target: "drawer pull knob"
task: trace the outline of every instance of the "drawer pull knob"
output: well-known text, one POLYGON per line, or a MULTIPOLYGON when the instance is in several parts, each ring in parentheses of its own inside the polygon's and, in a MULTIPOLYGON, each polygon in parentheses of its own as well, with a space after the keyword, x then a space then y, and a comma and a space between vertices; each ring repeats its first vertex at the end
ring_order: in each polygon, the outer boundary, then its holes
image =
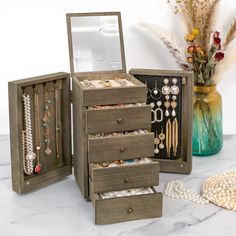
POLYGON ((131 178, 129 177, 125 177, 124 179, 124 183, 129 183, 131 180, 131 178))
POLYGON ((117 121, 118 124, 122 123, 123 119, 122 118, 118 118, 117 121))
POLYGON ((130 206, 127 210, 128 215, 129 214, 133 212, 133 208, 131 207, 130 206))
POLYGON ((119 150, 121 151, 119 152, 124 152, 125 150, 124 146, 123 148, 122 146, 119 150))

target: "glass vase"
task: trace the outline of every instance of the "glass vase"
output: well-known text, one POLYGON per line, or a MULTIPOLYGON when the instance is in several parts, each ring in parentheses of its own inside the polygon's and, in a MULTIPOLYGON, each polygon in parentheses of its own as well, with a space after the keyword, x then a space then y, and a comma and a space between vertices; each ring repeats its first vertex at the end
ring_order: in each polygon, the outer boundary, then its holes
POLYGON ((222 149, 223 143, 222 105, 222 99, 220 93, 216 89, 216 85, 210 86, 194 86, 194 106, 193 129, 193 155, 200 156, 207 156, 212 155, 218 153, 222 149))

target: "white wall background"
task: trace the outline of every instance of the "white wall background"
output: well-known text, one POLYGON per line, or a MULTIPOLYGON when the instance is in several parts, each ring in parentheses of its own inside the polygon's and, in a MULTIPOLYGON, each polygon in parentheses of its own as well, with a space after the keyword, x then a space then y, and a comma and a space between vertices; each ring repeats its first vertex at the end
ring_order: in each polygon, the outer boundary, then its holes
MULTIPOLYGON (((116 11, 121 11, 123 23, 126 58, 127 68, 135 67, 142 68, 177 69, 176 64, 163 45, 157 38, 138 26, 138 22, 147 22, 159 25, 173 33, 180 34, 181 30, 181 26, 176 23, 176 18, 172 16, 165 0, 141 0, 135 1, 117 0, 21 0, 1 0, 0 3, 0 109, 0 134, 9 134, 8 117, 8 93, 7 82, 11 80, 61 71, 69 72, 69 62, 65 14, 71 12, 116 11)), ((219 89, 223 97, 224 119, 224 134, 236 134, 236 72, 235 63, 234 68, 224 74, 219 89)), ((236 1, 228 0, 222 0, 221 14, 219 18, 220 24, 217 28, 221 31, 225 32, 228 27, 225 27, 236 14, 236 1)))

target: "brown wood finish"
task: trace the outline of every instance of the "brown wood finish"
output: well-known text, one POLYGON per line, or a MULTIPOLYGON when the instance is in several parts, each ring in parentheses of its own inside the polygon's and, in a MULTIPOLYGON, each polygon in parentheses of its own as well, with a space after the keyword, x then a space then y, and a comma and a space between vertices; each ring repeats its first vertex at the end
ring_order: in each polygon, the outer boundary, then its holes
POLYGON ((79 186, 81 191, 84 198, 88 199, 89 197, 88 184, 89 186, 88 180, 89 176, 88 171, 88 153, 87 145, 86 122, 86 112, 87 108, 82 106, 81 102, 81 98, 82 94, 74 78, 73 77, 72 83, 73 81, 73 124, 74 130, 73 134, 74 148, 74 172, 75 178, 79 186))
POLYGON ((180 76, 186 78, 186 82, 187 83, 183 84, 182 91, 183 94, 182 99, 182 108, 183 106, 182 115, 182 129, 181 133, 182 139, 181 153, 182 153, 181 157, 177 160, 154 159, 160 163, 160 172, 167 172, 172 173, 187 174, 191 173, 192 167, 192 127, 193 107, 192 103, 193 95, 193 73, 185 71, 164 70, 160 70, 138 69, 132 69, 128 72, 133 76, 138 75, 146 75, 169 76, 180 76))
POLYGON ((88 76, 82 75, 74 77, 76 81, 82 92, 81 102, 83 106, 104 105, 116 104, 129 103, 146 103, 146 86, 142 83, 131 76, 127 74, 109 74, 96 74, 88 76), (105 79, 105 80, 118 78, 117 77, 121 78, 125 78, 129 80, 135 84, 135 86, 125 87, 113 88, 106 87, 108 88, 97 88, 99 89, 90 88, 90 89, 83 87, 80 81, 85 80, 92 80, 105 79))
MULTIPOLYGON (((121 55, 122 65, 122 69, 120 70, 116 70, 108 72, 109 73, 125 73, 126 71, 125 54, 123 36, 122 24, 121 13, 119 12, 99 12, 93 13, 95 12, 91 13, 69 13, 66 15, 67 21, 68 41, 70 57, 70 60, 71 74, 74 75, 76 74, 74 69, 73 56, 73 48, 72 39, 71 22, 71 18, 73 17, 77 17, 96 16, 117 16, 118 18, 119 26, 120 46, 121 55)), ((97 73, 102 74, 107 73, 107 71, 103 71, 99 72, 96 72, 97 73)), ((85 72, 83 74, 89 75, 87 74, 92 74, 95 72, 85 72)))
POLYGON ((88 146, 89 150, 88 155, 88 159, 90 163, 102 162, 106 161, 121 160, 130 159, 134 158, 149 157, 153 156, 153 147, 154 133, 147 133, 149 134, 130 135, 119 137, 113 137, 93 138, 89 137, 88 142, 88 146))
POLYGON ((153 163, 152 161, 151 163, 147 163, 131 165, 112 167, 101 168, 96 164, 90 164, 90 176, 92 181, 91 184, 91 188, 93 193, 99 193, 120 190, 127 189, 144 187, 155 186, 159 185, 159 162, 153 163))
POLYGON ((141 105, 143 106, 128 107, 120 108, 96 109, 91 109, 87 110, 87 133, 92 133, 90 134, 109 132, 126 131, 138 129, 147 129, 151 127, 150 118, 151 120, 151 107, 148 105, 141 105))
MULTIPOLYGON (((71 142, 69 137, 71 136, 70 109, 70 83, 69 74, 60 72, 53 74, 9 82, 9 101, 10 123, 11 156, 12 168, 12 182, 13 190, 19 193, 22 193, 34 190, 47 185, 56 181, 67 175, 70 175, 72 171, 71 160, 71 142), (23 172, 22 143, 23 117, 23 110, 22 97, 24 90, 32 96, 36 89, 39 93, 39 99, 40 105, 43 101, 42 88, 43 84, 49 88, 49 97, 50 97, 52 83, 55 82, 61 81, 63 89, 62 100, 62 141, 61 150, 62 158, 59 163, 54 157, 54 161, 50 159, 46 162, 45 158, 53 158, 44 156, 43 151, 40 155, 43 170, 41 175, 25 176, 23 172)), ((40 106, 40 116, 43 116, 43 105, 40 106)), ((32 113, 33 115, 34 103, 31 97, 32 109, 32 113)), ((54 135, 52 132, 52 140, 54 140, 54 135)), ((32 126, 33 130, 33 136, 34 134, 34 126, 32 126)), ((55 154, 50 154, 55 157, 55 154)), ((32 117, 32 118, 34 122, 34 117, 32 117)))
POLYGON ((161 217, 162 215, 162 193, 157 193, 154 188, 152 188, 153 192, 152 194, 139 195, 135 196, 123 197, 107 199, 101 199, 100 194, 91 194, 91 198, 95 208, 95 224, 105 224, 116 223, 126 221, 142 219, 148 218, 161 217))

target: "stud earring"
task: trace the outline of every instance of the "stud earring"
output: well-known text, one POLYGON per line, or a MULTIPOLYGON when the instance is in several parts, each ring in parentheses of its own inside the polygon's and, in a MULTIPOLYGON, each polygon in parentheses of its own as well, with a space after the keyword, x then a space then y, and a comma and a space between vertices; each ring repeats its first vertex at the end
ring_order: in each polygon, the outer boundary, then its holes
POLYGON ((163 81, 165 85, 162 87, 162 94, 165 95, 169 95, 171 91, 170 87, 168 85, 169 81, 166 77, 163 81))
POLYGON ((165 96, 166 101, 164 103, 165 108, 166 108, 165 112, 165 116, 168 117, 170 116, 170 114, 169 110, 168 110, 171 104, 170 104, 169 100, 170 96, 168 95, 165 96))
POLYGON ((174 95, 173 97, 172 95, 172 99, 173 101, 171 103, 172 110, 171 114, 174 118, 176 115, 176 111, 175 110, 177 106, 177 102, 176 101, 177 97, 174 95))
POLYGON ((175 84, 177 84, 177 78, 173 78, 172 81, 172 83, 175 85, 171 86, 171 93, 174 95, 178 95, 179 93, 179 87, 175 84))

